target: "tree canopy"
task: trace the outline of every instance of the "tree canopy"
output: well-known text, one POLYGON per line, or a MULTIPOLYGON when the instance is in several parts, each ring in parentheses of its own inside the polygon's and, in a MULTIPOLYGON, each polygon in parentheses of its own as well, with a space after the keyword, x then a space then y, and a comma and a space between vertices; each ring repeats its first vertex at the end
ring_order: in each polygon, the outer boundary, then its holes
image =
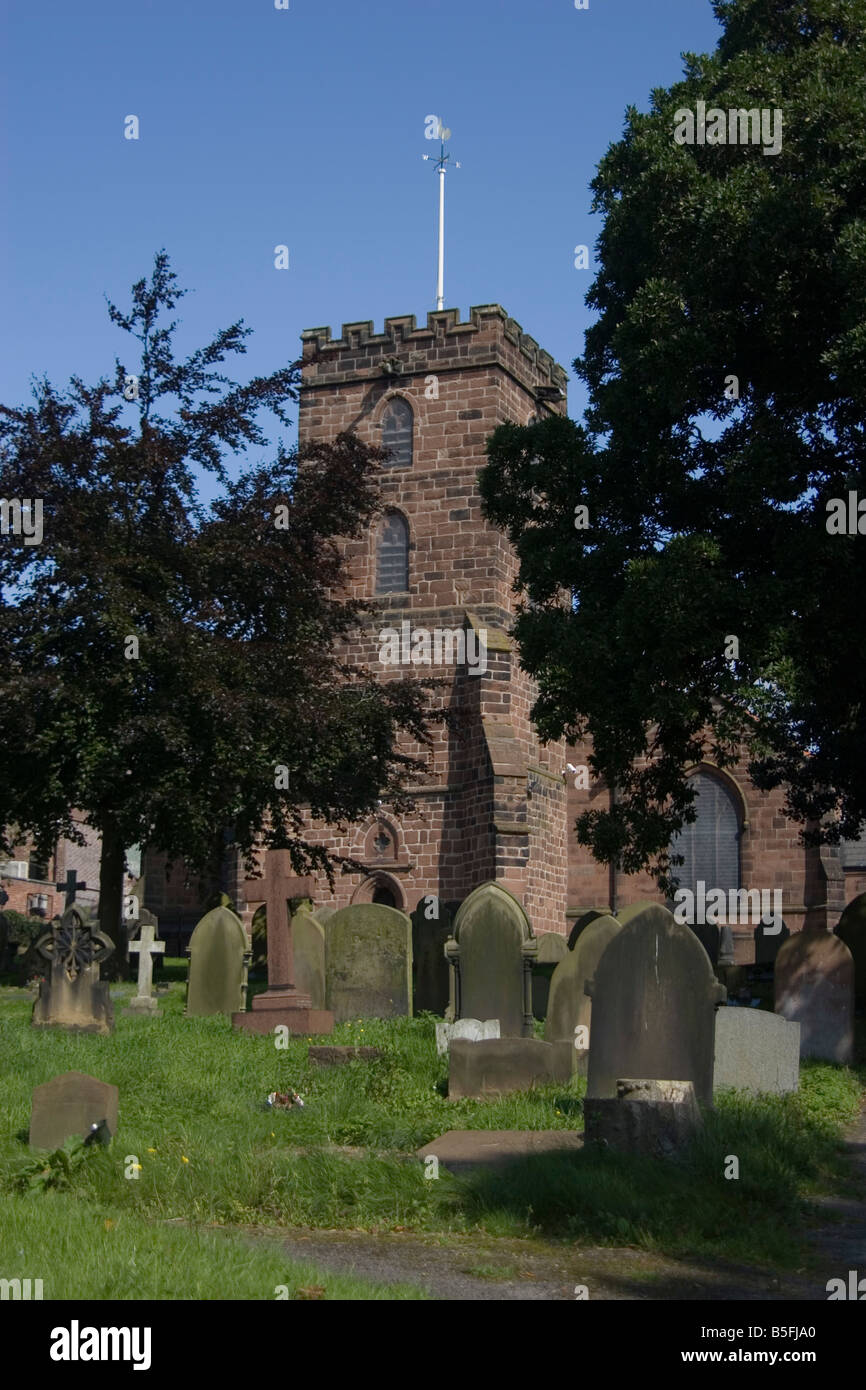
POLYGON ((295 450, 279 445, 275 460, 242 465, 238 456, 267 442, 258 415, 265 408, 285 424, 287 403, 297 399, 299 363, 239 385, 219 370, 226 357, 242 353, 249 330, 237 322, 182 362, 175 359, 171 313, 183 293, 162 251, 149 278, 134 285, 128 314, 109 304, 111 320, 140 343, 138 366, 116 361, 113 377, 89 386, 76 377, 64 392, 38 379, 30 407, 0 407, 0 496, 42 501, 42 543, 9 534, 0 544, 0 740, 4 749, 0 823, 32 835, 47 854, 60 834, 79 837, 70 813, 79 807, 102 835, 100 923, 116 940, 125 847, 143 843, 212 872, 227 833, 248 858, 259 843, 289 847, 297 872, 332 871, 335 858, 306 838, 302 807, 331 822, 359 820, 386 797, 399 809, 421 764, 397 748, 401 732, 422 746, 430 738, 424 681, 382 681, 342 659, 339 641, 357 620, 360 606, 339 596, 346 577, 338 538, 361 536, 377 509, 380 453, 350 434, 295 450), (203 472, 217 476, 222 491, 207 507, 198 496, 203 472))
POLYGON ((787 811, 811 842, 855 836, 866 815, 866 672, 862 660, 866 627, 866 515, 856 535, 831 520, 851 491, 866 500, 866 0, 728 0, 713 5, 724 30, 713 55, 685 54, 683 81, 653 92, 648 112, 628 108, 623 136, 603 157, 592 185, 595 211, 602 215, 597 272, 586 301, 597 312, 574 368, 590 391, 584 424, 554 417, 523 428, 505 425, 492 436, 481 482, 487 518, 505 530, 518 550, 523 601, 515 630, 523 664, 539 683, 535 718, 544 737, 592 738, 591 772, 618 790, 616 805, 580 816, 578 841, 631 872, 645 866, 668 888, 670 837, 694 816, 686 769, 704 756, 726 767, 747 748, 751 776, 764 789, 784 787, 787 811), (775 155, 759 143, 677 143, 673 137, 683 109, 699 114, 712 109, 782 113, 781 147, 775 155))

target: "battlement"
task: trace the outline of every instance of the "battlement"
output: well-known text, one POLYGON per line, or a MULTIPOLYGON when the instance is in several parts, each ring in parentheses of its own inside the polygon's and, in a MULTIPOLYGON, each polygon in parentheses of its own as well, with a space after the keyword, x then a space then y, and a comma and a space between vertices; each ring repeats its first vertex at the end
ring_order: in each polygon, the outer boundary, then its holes
POLYGON ((426 326, 418 328, 416 315, 393 316, 384 319, 384 332, 376 334, 371 320, 343 324, 341 336, 334 340, 329 326, 312 328, 301 332, 304 366, 317 365, 316 382, 343 380, 363 369, 377 370, 381 359, 408 353, 407 369, 411 372, 413 354, 429 359, 432 352, 441 359, 452 358, 463 365, 484 365, 476 359, 483 357, 492 360, 505 354, 504 343, 510 344, 537 384, 548 384, 566 390, 568 378, 566 372, 498 303, 471 307, 468 322, 460 322, 460 310, 428 311, 426 326), (334 359, 350 354, 352 371, 341 370, 334 359))

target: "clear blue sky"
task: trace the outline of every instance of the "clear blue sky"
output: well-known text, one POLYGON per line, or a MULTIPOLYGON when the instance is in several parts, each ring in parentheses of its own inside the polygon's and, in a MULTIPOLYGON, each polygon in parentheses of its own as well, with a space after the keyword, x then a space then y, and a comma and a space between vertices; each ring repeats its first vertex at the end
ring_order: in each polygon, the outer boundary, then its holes
MULTIPOLYGON (((572 0, 292 0, 286 12, 265 0, 5 0, 2 9, 2 344, 0 348, 0 401, 11 405, 28 399, 31 374, 46 374, 57 384, 109 375, 130 339, 108 322, 104 294, 125 308, 130 284, 150 271, 155 251, 164 245, 189 296, 181 302, 179 346, 188 351, 240 317, 255 331, 232 374, 244 378, 295 360, 303 328, 355 320, 415 313, 421 322, 435 304, 437 176, 421 156, 439 147, 424 139, 424 117, 436 113, 454 130, 450 148, 463 167, 447 176, 445 298, 451 308, 497 301, 570 372, 589 318, 583 301, 592 273, 574 270, 573 247, 594 244, 600 221, 590 215, 589 181, 602 154, 621 134, 627 103, 646 109, 650 91, 681 77, 681 52, 714 49, 719 34, 708 0, 590 0, 589 11, 576 11, 572 0), (141 121, 138 141, 124 139, 124 118, 133 113, 141 121), (274 246, 289 246, 290 270, 274 269, 274 246)), ((584 396, 572 379, 569 413, 580 415, 584 396)))

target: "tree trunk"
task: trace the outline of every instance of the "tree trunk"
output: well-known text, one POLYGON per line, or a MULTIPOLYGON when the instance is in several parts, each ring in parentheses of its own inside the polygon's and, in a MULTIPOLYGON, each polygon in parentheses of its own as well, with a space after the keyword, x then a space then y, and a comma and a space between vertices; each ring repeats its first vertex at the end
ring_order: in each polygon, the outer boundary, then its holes
POLYGON ((115 952, 106 962, 101 972, 104 978, 122 980, 128 979, 127 935, 122 913, 125 860, 125 845, 113 821, 107 820, 102 824, 101 839, 99 906, 99 927, 115 944, 115 952))

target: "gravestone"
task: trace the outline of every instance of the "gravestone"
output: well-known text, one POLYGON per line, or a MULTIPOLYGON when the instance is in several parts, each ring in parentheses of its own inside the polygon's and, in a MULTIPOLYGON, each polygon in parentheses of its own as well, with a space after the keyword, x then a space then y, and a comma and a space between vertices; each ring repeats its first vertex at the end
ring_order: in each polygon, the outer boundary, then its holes
POLYGON ((489 1040, 471 1041, 455 1039, 449 1049, 448 1100, 479 1097, 528 1089, 532 1087, 567 1083, 572 1076, 570 1053, 540 1039, 520 1037, 510 1037, 489 1040))
POLYGON ((621 1078, 617 1080, 615 1097, 586 1097, 584 1104, 584 1143, 601 1143, 615 1151, 665 1159, 673 1158, 686 1148, 701 1127, 701 1118, 692 1082, 682 1080, 621 1078))
POLYGON ((38 995, 33 1008, 31 1022, 33 1027, 59 1027, 71 1031, 89 1032, 107 1035, 114 1030, 114 1018, 108 983, 100 980, 100 964, 113 953, 114 945, 110 938, 98 930, 95 922, 80 907, 72 906, 65 911, 62 918, 52 921, 51 930, 36 942, 36 951, 50 962, 48 979, 40 982, 38 995))
POLYGON ((536 959, 532 969, 532 1001, 534 1018, 543 1022, 547 1015, 551 980, 557 966, 567 953, 568 949, 566 937, 560 933, 546 932, 537 936, 538 947, 536 959))
POLYGON ((849 1065, 853 1058, 854 964, 851 953, 843 941, 822 929, 801 931, 790 936, 779 950, 775 965, 775 1012, 784 1018, 800 1024, 800 1057, 814 1057, 849 1065))
POLYGON ((482 1019, 499 1018, 501 1037, 532 1037, 534 1032, 531 991, 531 969, 536 957, 537 945, 526 914, 516 898, 496 883, 488 882, 473 891, 462 904, 455 918, 453 937, 446 943, 445 952, 451 971, 448 1022, 465 1017, 482 1019))
POLYGON ((326 985, 327 1007, 333 1014, 335 1023, 361 1017, 389 1018, 412 1015, 412 924, 406 913, 382 904, 358 903, 335 912, 326 923, 326 985))
POLYGON ((55 1077, 33 1089, 29 1140, 30 1148, 53 1150, 62 1146, 69 1137, 86 1138, 94 1125, 104 1121, 111 1137, 117 1132, 119 1091, 117 1087, 81 1072, 71 1071, 55 1077))
POLYGON ((615 1098, 620 1078, 692 1082, 697 1100, 708 1106, 712 1104, 715 1009, 726 993, 715 977, 707 954, 688 926, 678 923, 667 909, 658 905, 637 905, 604 949, 593 978, 584 986, 592 1001, 587 1097, 615 1098))
POLYGON ((325 928, 316 911, 306 904, 302 904, 292 918, 295 982, 299 990, 310 997, 312 1009, 319 1010, 325 1009, 326 989, 325 956, 325 928))
POLYGON ((435 1025, 436 1046, 438 1055, 446 1054, 453 1040, 479 1041, 501 1037, 499 1020, 460 1019, 452 1023, 438 1021, 435 1025))
POLYGON ((585 991, 585 984, 595 976, 599 962, 609 943, 621 930, 621 923, 610 915, 594 915, 582 931, 573 950, 567 952, 553 974, 544 1035, 546 1041, 571 1045, 575 1049, 574 1072, 586 1077, 591 1036, 592 1001, 585 991), (578 1035, 577 1028, 587 1031, 578 1035))
POLYGON ((219 1014, 230 1014, 245 1007, 245 968, 249 953, 249 941, 239 917, 227 905, 210 909, 196 926, 189 941, 190 962, 185 1017, 204 1017, 219 1014))
POLYGON ((610 910, 593 908, 588 910, 578 917, 571 928, 567 940, 567 947, 569 951, 573 950, 579 937, 585 928, 595 919, 611 915, 610 910))
POLYGON ((139 956, 138 970, 137 993, 124 1013, 141 1014, 155 1016, 160 1014, 159 1005, 152 993, 152 979, 154 959, 165 951, 165 942, 157 939, 158 922, 154 915, 144 908, 140 908, 137 921, 138 929, 138 938, 129 941, 128 948, 130 954, 139 956))
POLYGON ((313 1008, 311 996, 296 985, 292 921, 289 912, 289 900, 302 900, 308 894, 308 880, 295 876, 290 852, 286 849, 270 849, 265 853, 263 877, 245 880, 244 889, 248 903, 265 903, 268 985, 265 991, 254 996, 248 1013, 242 1006, 232 1016, 232 1026, 254 1033, 272 1033, 276 1027, 284 1027, 294 1035, 332 1033, 334 1020, 329 1010, 313 1008))
POLYGON ((714 1092, 724 1087, 732 1087, 754 1094, 782 1094, 799 1090, 800 1025, 769 1011, 735 1006, 719 1007, 716 1013, 715 1030, 714 1092))
POLYGON ((854 977, 855 999, 861 1007, 866 1005, 866 893, 862 893, 851 901, 844 910, 836 929, 836 935, 846 946, 851 953, 854 963, 854 977))
POLYGON ((453 917, 450 905, 432 895, 423 896, 411 914, 412 927, 413 979, 413 1007, 416 1014, 426 1010, 441 1016, 445 1013, 449 998, 449 969, 444 953, 445 942, 451 937, 453 917))

